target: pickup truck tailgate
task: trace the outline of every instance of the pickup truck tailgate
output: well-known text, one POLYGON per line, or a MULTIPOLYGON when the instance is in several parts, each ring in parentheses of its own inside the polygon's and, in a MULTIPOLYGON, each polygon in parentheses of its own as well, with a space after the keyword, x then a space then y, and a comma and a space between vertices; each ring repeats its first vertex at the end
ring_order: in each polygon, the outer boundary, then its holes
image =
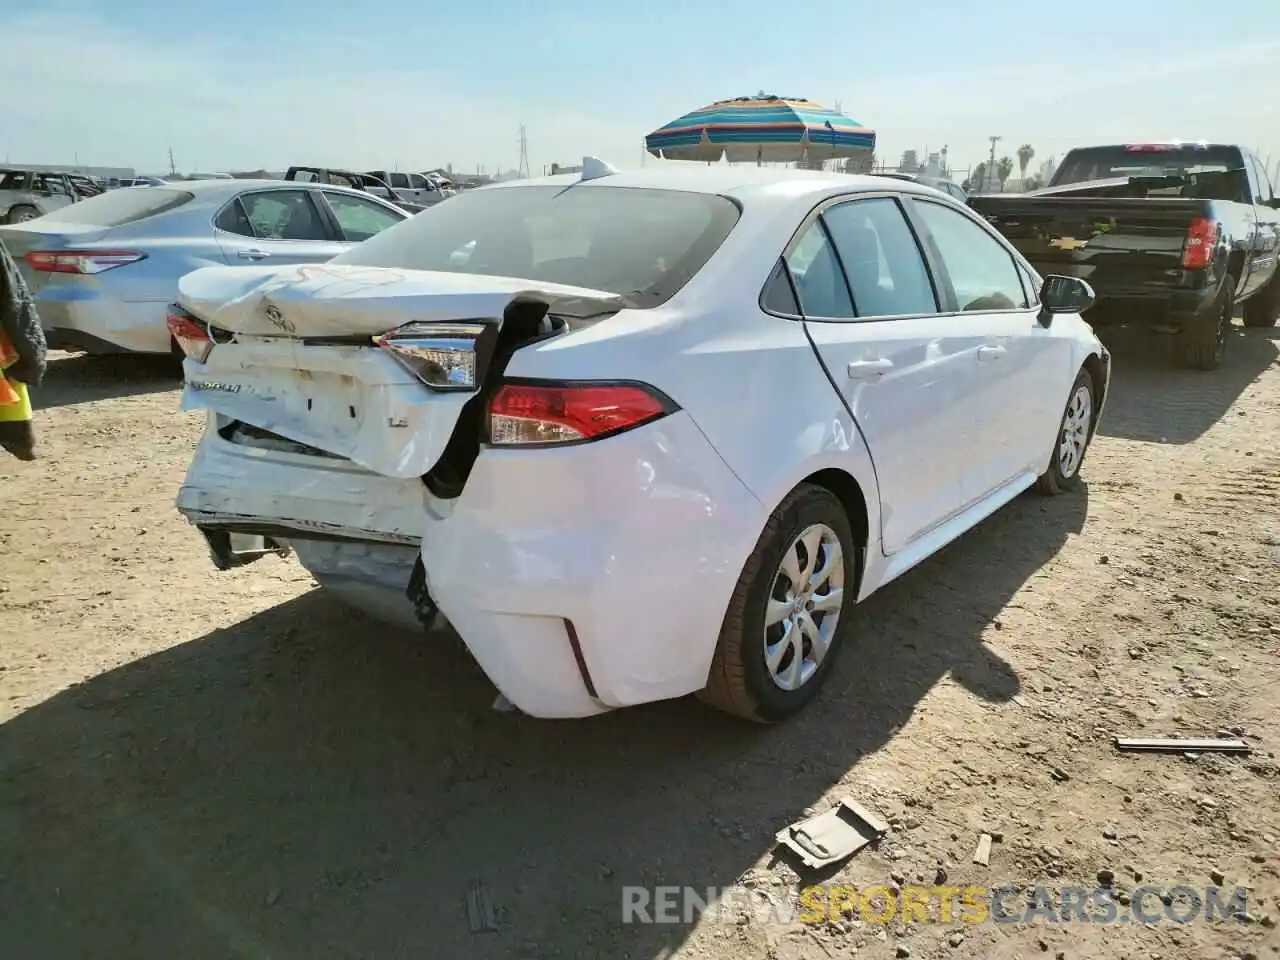
POLYGON ((1145 287, 1179 286, 1182 278, 1182 252, 1192 221, 1204 213, 1205 202, 1192 199, 1155 199, 999 196, 974 198, 971 205, 1015 245, 1040 272, 1064 274, 1086 278, 1101 295, 1136 292, 1145 287))

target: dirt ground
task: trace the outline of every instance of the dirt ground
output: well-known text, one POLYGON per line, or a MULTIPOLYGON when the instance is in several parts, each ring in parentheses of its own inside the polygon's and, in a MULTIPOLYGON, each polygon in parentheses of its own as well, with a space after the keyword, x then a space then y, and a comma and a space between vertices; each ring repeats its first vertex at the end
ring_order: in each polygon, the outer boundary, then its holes
POLYGON ((201 423, 177 411, 176 371, 166 362, 57 356, 38 399, 43 461, 0 463, 0 957, 73 958, 643 958, 1171 958, 1280 957, 1280 727, 1280 330, 1236 332, 1225 369, 1209 375, 1172 370, 1158 346, 1121 340, 1103 428, 1086 464, 1087 490, 1052 500, 1023 497, 867 603, 824 697, 796 721, 773 730, 738 724, 690 702, 665 703, 580 722, 541 722, 492 711, 493 689, 448 638, 389 631, 329 601, 293 562, 274 558, 222 574, 171 505, 201 423), (958 885, 1092 886, 1106 869, 1121 889, 1246 885, 1250 922, 1127 924, 878 923, 854 917, 815 927, 742 916, 698 923, 622 925, 623 886, 741 887, 780 903, 796 896, 797 874, 771 856, 775 830, 845 795, 881 812, 895 829, 825 881, 860 885, 946 881, 958 885), (1250 756, 1119 756, 1113 735, 1214 735, 1235 729, 1254 747, 1250 756), (495 906, 498 932, 471 933, 465 899, 471 882, 484 882, 495 906), (971 862, 981 832, 998 834, 988 868, 971 862))

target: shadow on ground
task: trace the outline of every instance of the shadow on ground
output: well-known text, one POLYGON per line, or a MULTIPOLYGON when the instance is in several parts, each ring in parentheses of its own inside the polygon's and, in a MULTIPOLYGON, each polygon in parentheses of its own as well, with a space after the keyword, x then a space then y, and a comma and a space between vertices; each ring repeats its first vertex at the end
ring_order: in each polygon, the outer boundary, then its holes
MULTIPOLYGON (((855 648, 846 650, 821 699, 792 723, 769 729, 731 721, 690 700, 653 705, 586 721, 544 722, 489 711, 493 690, 468 657, 447 643, 382 629, 315 592, 237 624, 95 678, 21 714, 0 729, 0 954, 54 960, 95 957, 340 958, 652 957, 685 941, 689 927, 620 924, 623 885, 727 886, 772 846, 772 836, 896 733, 939 679, 949 674, 979 698, 1003 704, 1020 690, 1014 671, 982 646, 982 632, 1016 590, 1085 523, 1086 491, 1054 499, 1023 497, 858 609, 855 648), (472 878, 485 881, 499 910, 500 932, 470 934, 464 896, 472 878)), ((951 759, 924 755, 922 766, 951 759)))
POLYGON ((95 401, 178 390, 182 382, 182 366, 171 356, 132 354, 94 356, 86 354, 57 354, 50 355, 45 378, 40 387, 31 392, 35 409, 47 409, 95 401))
POLYGON ((1172 355, 1173 338, 1124 329, 1100 332, 1114 356, 1110 393, 1099 430, 1103 436, 1157 443, 1178 444, 1192 443, 1222 418, 1248 386, 1280 357, 1280 347, 1275 340, 1276 330, 1246 330, 1236 326, 1229 341, 1223 364, 1217 371, 1197 371, 1178 368, 1172 355))

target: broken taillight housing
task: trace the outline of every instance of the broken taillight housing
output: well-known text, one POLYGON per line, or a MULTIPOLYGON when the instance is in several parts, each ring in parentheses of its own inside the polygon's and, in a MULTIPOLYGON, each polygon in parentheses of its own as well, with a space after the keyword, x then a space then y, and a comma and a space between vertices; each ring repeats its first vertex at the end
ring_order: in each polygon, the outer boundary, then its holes
POLYGON ((24 258, 31 270, 41 272, 86 275, 95 275, 119 267, 134 263, 146 258, 146 254, 130 250, 67 250, 47 251, 35 250, 27 253, 24 258))
POLYGON ((206 324, 178 305, 172 303, 167 309, 166 324, 174 340, 182 350, 185 356, 199 363, 205 363, 214 346, 214 341, 206 324))
POLYGON ((504 383, 489 403, 489 440, 492 445, 506 446, 571 444, 601 439, 650 423, 678 409, 670 399, 653 387, 635 382, 599 382, 587 381, 559 383, 525 381, 504 383))
POLYGON ((373 342, 387 353, 425 385, 436 391, 474 391, 479 387, 491 348, 490 325, 482 322, 438 323, 428 322, 412 322, 373 338, 373 342))
POLYGON ((1206 218, 1195 218, 1189 226, 1182 253, 1182 264, 1185 269, 1203 269, 1212 262, 1219 237, 1220 227, 1216 221, 1206 218))

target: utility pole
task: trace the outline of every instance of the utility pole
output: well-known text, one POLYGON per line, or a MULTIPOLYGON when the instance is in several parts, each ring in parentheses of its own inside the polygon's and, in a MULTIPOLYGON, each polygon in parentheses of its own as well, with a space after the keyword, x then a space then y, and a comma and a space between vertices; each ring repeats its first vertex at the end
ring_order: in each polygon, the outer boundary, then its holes
POLYGON ((170 146, 168 150, 169 169, 171 175, 176 175, 177 172, 173 152, 170 146))
POLYGON ((522 123, 519 128, 519 141, 520 153, 517 174, 519 179, 526 179, 531 176, 529 166, 527 144, 527 134, 525 126, 522 123))
POLYGON ((988 166, 986 172, 984 188, 990 184, 995 176, 995 155, 997 142, 1003 139, 1002 136, 989 136, 990 145, 990 157, 988 166))

